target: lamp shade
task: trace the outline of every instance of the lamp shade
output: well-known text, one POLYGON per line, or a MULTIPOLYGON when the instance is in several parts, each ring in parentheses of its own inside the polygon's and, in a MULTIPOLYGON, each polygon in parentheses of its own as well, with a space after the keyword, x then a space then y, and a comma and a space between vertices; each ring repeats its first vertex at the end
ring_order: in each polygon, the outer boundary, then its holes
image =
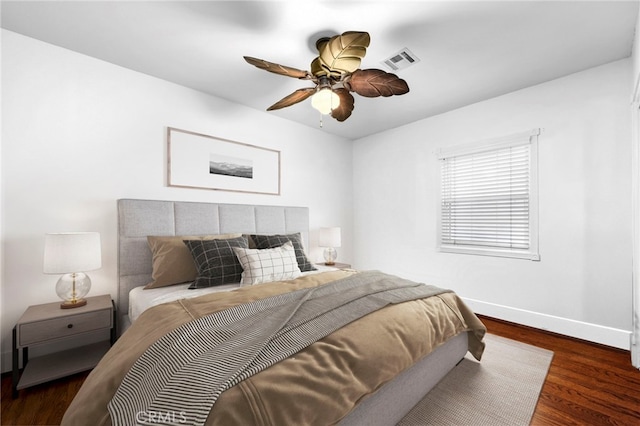
POLYGON ((337 108, 340 104, 340 99, 338 95, 329 88, 323 88, 315 93, 312 97, 311 101, 312 107, 318 110, 322 114, 330 114, 333 109, 337 108))
POLYGON ((43 272, 47 274, 62 274, 95 270, 101 268, 101 249, 100 234, 97 232, 73 232, 71 233, 51 233, 45 235, 44 260, 44 265, 43 272))
POLYGON ((341 227, 326 227, 320 229, 319 240, 319 247, 341 247, 341 227))

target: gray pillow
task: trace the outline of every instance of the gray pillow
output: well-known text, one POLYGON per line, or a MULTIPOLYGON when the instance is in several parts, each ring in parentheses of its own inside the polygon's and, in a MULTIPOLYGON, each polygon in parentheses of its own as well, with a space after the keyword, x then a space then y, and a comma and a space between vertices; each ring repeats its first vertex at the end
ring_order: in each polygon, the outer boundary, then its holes
POLYGON ((242 237, 220 240, 185 240, 184 243, 188 248, 194 260, 197 271, 197 276, 194 282, 190 285, 190 289, 202 288, 233 283, 240 283, 243 269, 232 247, 248 248, 248 241, 243 235, 242 237))
POLYGON ((317 270, 306 256, 302 242, 301 233, 294 233, 296 234, 276 235, 249 235, 255 244, 257 249, 266 249, 280 247, 288 241, 292 242, 295 252, 297 262, 301 272, 313 271, 317 270))

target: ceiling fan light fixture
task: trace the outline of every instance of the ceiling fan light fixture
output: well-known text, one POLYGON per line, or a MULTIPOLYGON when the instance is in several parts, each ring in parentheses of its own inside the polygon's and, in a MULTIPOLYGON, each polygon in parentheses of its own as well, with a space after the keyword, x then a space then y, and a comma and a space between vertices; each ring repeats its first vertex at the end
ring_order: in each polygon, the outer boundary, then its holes
MULTIPOLYGON (((306 87, 295 91, 269 107, 266 111, 272 111, 293 105, 311 97, 312 106, 320 112, 320 127, 322 127, 323 116, 330 114, 333 119, 342 122, 351 116, 354 106, 354 98, 350 92, 354 92, 362 96, 371 97, 401 95, 409 92, 409 88, 405 80, 401 79, 396 75, 379 69, 360 69, 360 65, 370 43, 370 37, 367 32, 357 31, 347 31, 341 34, 328 37, 322 36, 315 41, 318 55, 310 64, 310 72, 248 56, 244 56, 245 61, 258 68, 266 71, 315 83, 315 87, 306 87)), ((391 64, 404 59, 410 62, 418 60, 408 54, 391 58, 391 64)), ((409 51, 405 48, 404 53, 409 51)))
POLYGON ((340 99, 338 95, 329 87, 325 87, 317 91, 312 97, 311 102, 312 106, 322 114, 330 114, 333 109, 337 108, 340 104, 340 99))

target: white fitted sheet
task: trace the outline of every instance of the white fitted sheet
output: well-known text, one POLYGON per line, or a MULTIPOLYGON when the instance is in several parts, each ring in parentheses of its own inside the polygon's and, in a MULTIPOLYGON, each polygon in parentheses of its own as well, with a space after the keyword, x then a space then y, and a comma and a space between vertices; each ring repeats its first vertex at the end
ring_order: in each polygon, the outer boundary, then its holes
POLYGON ((137 287, 131 290, 129 294, 129 318, 132 323, 146 310, 152 307, 160 304, 182 299, 191 298, 203 295, 217 292, 230 291, 239 288, 241 284, 230 284, 197 289, 189 289, 190 283, 181 284, 151 289, 144 289, 144 286, 137 287))
MULTIPOLYGON (((130 323, 132 323, 146 310, 159 304, 171 302, 177 300, 191 298, 207 294, 234 290, 240 287, 240 283, 229 284, 197 289, 189 289, 190 283, 175 285, 151 289, 144 289, 144 286, 135 287, 129 293, 129 307, 128 314, 130 323)), ((307 275, 335 269, 324 265, 316 265, 318 271, 311 271, 302 273, 302 275, 307 275)))

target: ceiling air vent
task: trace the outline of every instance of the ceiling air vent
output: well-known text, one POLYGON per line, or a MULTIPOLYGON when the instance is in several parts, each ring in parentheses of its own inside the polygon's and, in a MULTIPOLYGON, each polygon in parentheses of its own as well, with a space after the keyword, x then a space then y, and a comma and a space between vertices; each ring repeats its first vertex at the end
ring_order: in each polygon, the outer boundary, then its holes
POLYGON ((382 62, 386 66, 393 71, 397 71, 408 67, 420 61, 420 59, 411 52, 408 48, 404 48, 398 52, 382 62))

